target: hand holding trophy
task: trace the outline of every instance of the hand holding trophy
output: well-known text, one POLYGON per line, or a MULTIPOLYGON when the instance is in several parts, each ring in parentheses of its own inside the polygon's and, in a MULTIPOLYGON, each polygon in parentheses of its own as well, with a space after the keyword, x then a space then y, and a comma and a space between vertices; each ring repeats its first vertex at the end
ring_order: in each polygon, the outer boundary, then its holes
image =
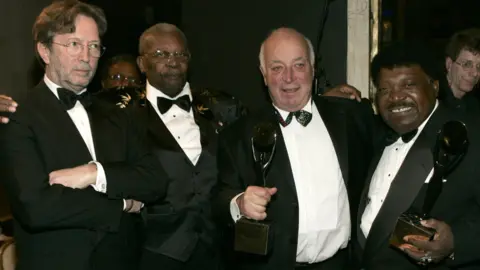
POLYGON ((240 210, 244 216, 235 223, 235 250, 248 253, 260 255, 266 255, 269 249, 270 233, 270 224, 264 220, 266 217, 266 208, 271 198, 276 192, 276 188, 267 188, 266 175, 270 164, 274 155, 277 136, 275 125, 268 122, 263 122, 258 124, 254 127, 253 134, 251 139, 255 170, 262 186, 250 186, 237 200, 240 210))
MULTIPOLYGON (((463 123, 458 121, 449 121, 444 124, 437 137, 437 141, 433 152, 434 158, 433 175, 428 183, 425 197, 423 203, 422 211, 420 212, 410 209, 405 212, 398 218, 397 223, 390 239, 390 244, 401 249, 406 245, 411 245, 404 240, 406 236, 413 239, 428 241, 434 240, 434 236, 439 233, 431 226, 427 227, 423 225, 427 220, 432 218, 431 211, 442 191, 445 176, 455 169, 466 152, 468 145, 467 129, 463 123)), ((422 263, 428 263, 433 260, 427 256, 428 260, 422 263)), ((440 221, 431 220, 430 223, 436 223, 440 221)))

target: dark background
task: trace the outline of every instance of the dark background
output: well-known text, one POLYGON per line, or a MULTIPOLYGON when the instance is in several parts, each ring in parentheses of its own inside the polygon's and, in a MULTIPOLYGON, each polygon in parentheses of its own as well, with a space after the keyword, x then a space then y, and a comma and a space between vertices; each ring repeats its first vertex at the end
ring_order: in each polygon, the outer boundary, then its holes
MULTIPOLYGON (((258 66, 258 55, 260 44, 270 30, 282 26, 294 27, 311 39, 315 46, 323 14, 323 7, 326 0, 244 0, 240 1, 226 0, 92 0, 86 1, 101 6, 105 11, 110 26, 104 41, 107 48, 106 55, 100 59, 101 63, 112 56, 121 53, 136 54, 138 38, 143 30, 158 22, 167 22, 175 24, 182 28, 187 36, 192 54, 190 81, 197 86, 225 91, 238 97, 249 107, 261 106, 265 94, 258 66)), ((443 54, 443 47, 447 39, 453 32, 469 27, 480 27, 478 12, 480 8, 480 0, 383 0, 384 12, 384 21, 392 24, 392 40, 414 39, 424 39, 431 43, 441 62, 443 54)), ((52 0, 1 0, 0 8, 0 93, 16 97, 21 94, 28 94, 27 89, 37 83, 43 75, 43 71, 39 68, 34 55, 34 46, 31 36, 31 29, 36 16, 52 0)), ((334 84, 345 82, 347 37, 347 0, 332 0, 320 53, 324 56, 321 65, 325 68, 328 79, 334 84)), ((5 197, 0 194, 0 217, 5 213, 5 197)), ((88 87, 95 88, 99 84, 88 87)))

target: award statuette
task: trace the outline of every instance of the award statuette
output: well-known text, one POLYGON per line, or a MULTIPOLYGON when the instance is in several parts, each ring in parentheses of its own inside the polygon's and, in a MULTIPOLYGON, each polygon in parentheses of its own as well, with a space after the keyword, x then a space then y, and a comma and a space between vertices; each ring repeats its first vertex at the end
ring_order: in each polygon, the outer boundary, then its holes
MULTIPOLYGON (((270 223, 263 221, 258 221, 249 219, 242 217, 235 223, 235 241, 234 246, 235 250, 252 254, 261 255, 267 255, 269 248, 270 223)), ((272 123, 259 123, 254 128, 251 140, 253 156, 255 163, 255 170, 264 187, 266 187, 266 174, 271 163, 275 150, 277 135, 275 125, 272 123)))
POLYGON ((456 167, 466 152, 468 145, 467 130, 463 122, 455 121, 449 121, 444 124, 438 135, 436 144, 433 152, 434 160, 433 175, 428 183, 421 214, 412 210, 408 210, 401 215, 398 219, 394 230, 390 239, 390 244, 396 247, 398 247, 406 242, 402 239, 408 235, 417 235, 425 237, 427 239, 432 240, 435 234, 435 229, 424 227, 419 221, 431 218, 430 213, 437 199, 442 191, 444 177, 456 167))

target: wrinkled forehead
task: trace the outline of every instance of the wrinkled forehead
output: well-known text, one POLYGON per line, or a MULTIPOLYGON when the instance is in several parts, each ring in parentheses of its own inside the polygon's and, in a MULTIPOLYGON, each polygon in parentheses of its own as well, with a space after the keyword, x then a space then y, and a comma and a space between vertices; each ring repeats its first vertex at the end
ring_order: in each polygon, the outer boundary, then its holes
POLYGON ((267 42, 265 48, 265 59, 267 63, 275 62, 278 61, 288 63, 298 60, 308 60, 308 49, 305 41, 297 38, 290 37, 292 38, 274 39, 270 41, 272 42, 267 42))

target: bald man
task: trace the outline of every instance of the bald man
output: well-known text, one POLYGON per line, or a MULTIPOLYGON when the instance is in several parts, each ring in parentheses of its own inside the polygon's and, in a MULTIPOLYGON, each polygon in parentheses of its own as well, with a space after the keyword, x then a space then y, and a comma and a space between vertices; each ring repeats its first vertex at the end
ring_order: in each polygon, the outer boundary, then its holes
POLYGON ((260 68, 272 102, 269 106, 238 121, 220 134, 218 147, 219 193, 215 195, 215 207, 227 227, 232 227, 242 217, 257 220, 267 220, 271 222, 272 235, 270 239, 272 248, 267 256, 237 254, 238 259, 235 263, 239 269, 274 269, 278 270, 305 269, 346 269, 349 257, 348 252, 352 220, 356 218, 356 208, 371 150, 370 142, 373 117, 370 105, 345 99, 317 96, 312 96, 312 83, 315 59, 312 44, 305 36, 293 29, 281 28, 272 32, 261 46, 259 57, 260 68), (251 145, 252 129, 260 122, 274 123, 278 136, 274 156, 266 178, 266 188, 261 179, 257 179, 255 171, 251 145))

